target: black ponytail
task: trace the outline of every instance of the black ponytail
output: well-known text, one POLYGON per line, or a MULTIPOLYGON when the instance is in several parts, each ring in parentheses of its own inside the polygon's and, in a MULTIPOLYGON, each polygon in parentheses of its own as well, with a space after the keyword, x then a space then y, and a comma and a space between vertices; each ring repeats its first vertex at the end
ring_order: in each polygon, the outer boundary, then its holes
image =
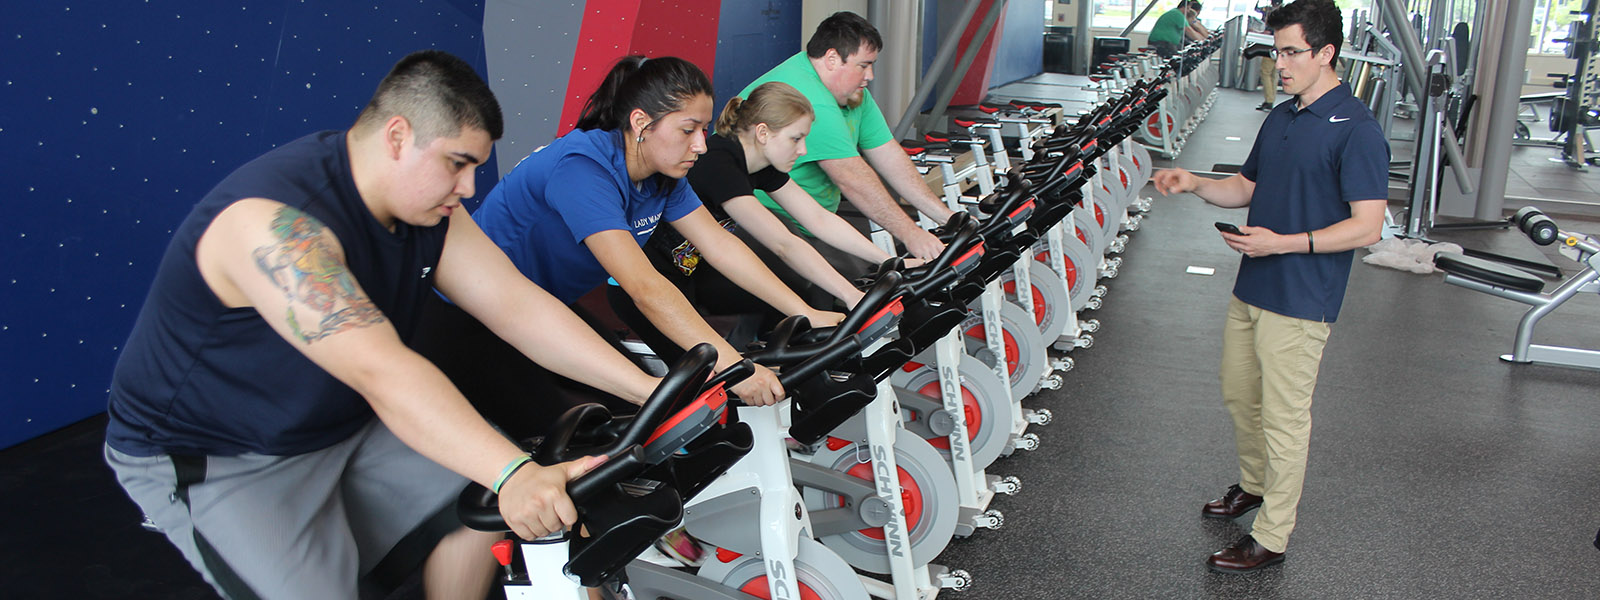
POLYGON ((635 109, 643 110, 654 121, 669 113, 682 109, 690 99, 700 95, 713 96, 712 84, 704 72, 692 63, 678 57, 664 57, 649 59, 643 56, 625 56, 613 66, 599 87, 588 99, 576 124, 578 130, 599 130, 618 131, 628 129, 628 115, 635 109))

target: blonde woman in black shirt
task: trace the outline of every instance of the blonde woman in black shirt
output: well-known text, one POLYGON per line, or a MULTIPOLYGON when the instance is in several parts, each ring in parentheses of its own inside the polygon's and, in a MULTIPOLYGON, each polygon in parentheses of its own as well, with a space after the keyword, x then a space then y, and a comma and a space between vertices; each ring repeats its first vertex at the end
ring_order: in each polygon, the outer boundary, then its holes
MULTIPOLYGON (((766 193, 791 214, 809 233, 823 242, 874 265, 890 257, 841 217, 825 209, 789 178, 788 172, 805 152, 805 139, 814 117, 810 102, 790 85, 774 82, 757 87, 748 98, 732 97, 715 125, 716 135, 707 137, 707 150, 685 177, 704 205, 719 222, 745 240, 792 289, 815 287, 847 306, 857 303, 863 295, 810 244, 756 198, 756 189, 766 193)), ((695 247, 664 224, 643 248, 658 269, 683 290, 686 297, 703 312, 715 315, 763 314, 779 318, 766 304, 734 285, 702 259, 695 247)), ((640 315, 625 294, 611 293, 612 308, 654 349, 671 348, 640 315)), ((822 298, 810 300, 815 304, 828 301, 822 298)))

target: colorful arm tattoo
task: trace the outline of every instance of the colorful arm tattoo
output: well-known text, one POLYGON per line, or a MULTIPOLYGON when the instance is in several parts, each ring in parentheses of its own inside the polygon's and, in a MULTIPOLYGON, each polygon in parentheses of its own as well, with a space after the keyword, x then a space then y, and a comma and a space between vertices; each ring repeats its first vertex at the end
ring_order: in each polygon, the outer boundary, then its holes
POLYGON ((340 332, 385 322, 384 314, 358 289, 355 281, 323 234, 326 228, 315 219, 292 207, 284 206, 278 210, 269 228, 278 242, 256 248, 252 255, 259 269, 281 289, 289 303, 285 317, 295 336, 307 344, 340 332), (297 306, 303 312, 297 315, 297 306))

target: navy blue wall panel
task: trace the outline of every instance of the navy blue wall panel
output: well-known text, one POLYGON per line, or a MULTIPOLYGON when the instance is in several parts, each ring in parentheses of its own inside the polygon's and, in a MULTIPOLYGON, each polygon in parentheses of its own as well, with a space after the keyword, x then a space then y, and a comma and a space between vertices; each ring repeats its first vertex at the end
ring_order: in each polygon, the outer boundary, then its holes
POLYGON ((1037 74, 1042 72, 1043 38, 1045 22, 1041 4, 1036 2, 1015 1, 1007 3, 1003 34, 998 37, 995 52, 995 60, 989 83, 992 88, 1037 74))
MULTIPOLYGON (((988 85, 992 88, 1043 72, 1042 47, 1045 22, 1042 9, 1036 2, 1007 2, 1003 28, 995 52, 994 68, 988 85)), ((939 44, 955 24, 950 22, 960 15, 966 4, 966 0, 924 0, 925 17, 923 26, 922 55, 924 74, 928 70, 939 50, 939 44)), ((931 96, 923 105, 923 110, 930 110, 935 99, 931 96)), ((951 60, 952 69, 961 56, 958 52, 951 60)), ((973 18, 981 22, 984 14, 980 11, 973 18)))
POLYGON ((716 66, 713 75, 715 113, 719 115, 727 100, 736 95, 749 83, 801 50, 805 39, 809 38, 810 32, 800 32, 802 0, 723 0, 717 34, 716 66))
MULTIPOLYGON (((482 2, 459 0, 354 3, 283 0, 234 2, 12 3, 0 28, 0 107, 0 194, 12 216, 0 223, 0 350, 0 447, 6 447, 102 411, 111 370, 172 230, 190 206, 228 171, 276 145, 317 130, 347 127, 392 63, 415 49, 437 48, 454 53, 483 70, 482 2)), ((479 196, 491 187, 497 174, 493 159, 478 171, 479 196)))

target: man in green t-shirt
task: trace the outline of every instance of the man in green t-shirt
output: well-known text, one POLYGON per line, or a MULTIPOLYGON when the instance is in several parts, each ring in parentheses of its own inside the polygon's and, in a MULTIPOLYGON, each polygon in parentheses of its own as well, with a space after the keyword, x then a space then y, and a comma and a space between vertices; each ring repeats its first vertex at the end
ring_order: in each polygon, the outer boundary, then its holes
MULTIPOLYGON (((826 209, 836 212, 842 197, 898 239, 915 257, 932 259, 944 248, 938 238, 917 226, 885 188, 884 181, 915 208, 941 224, 953 214, 929 188, 900 147, 866 86, 873 80, 873 67, 883 40, 875 27, 857 14, 840 11, 822 21, 802 52, 786 60, 747 86, 739 95, 747 97, 756 86, 776 80, 793 86, 810 100, 816 117, 805 142, 807 149, 789 175, 826 209)), ((758 200, 793 224, 793 219, 771 198, 757 190, 758 200)))
POLYGON ((1201 3, 1197 0, 1180 0, 1177 7, 1161 15, 1151 29, 1148 39, 1149 46, 1153 48, 1163 57, 1171 56, 1185 43, 1185 39, 1194 40, 1202 40, 1209 36, 1209 31, 1195 19, 1201 9, 1201 3))

